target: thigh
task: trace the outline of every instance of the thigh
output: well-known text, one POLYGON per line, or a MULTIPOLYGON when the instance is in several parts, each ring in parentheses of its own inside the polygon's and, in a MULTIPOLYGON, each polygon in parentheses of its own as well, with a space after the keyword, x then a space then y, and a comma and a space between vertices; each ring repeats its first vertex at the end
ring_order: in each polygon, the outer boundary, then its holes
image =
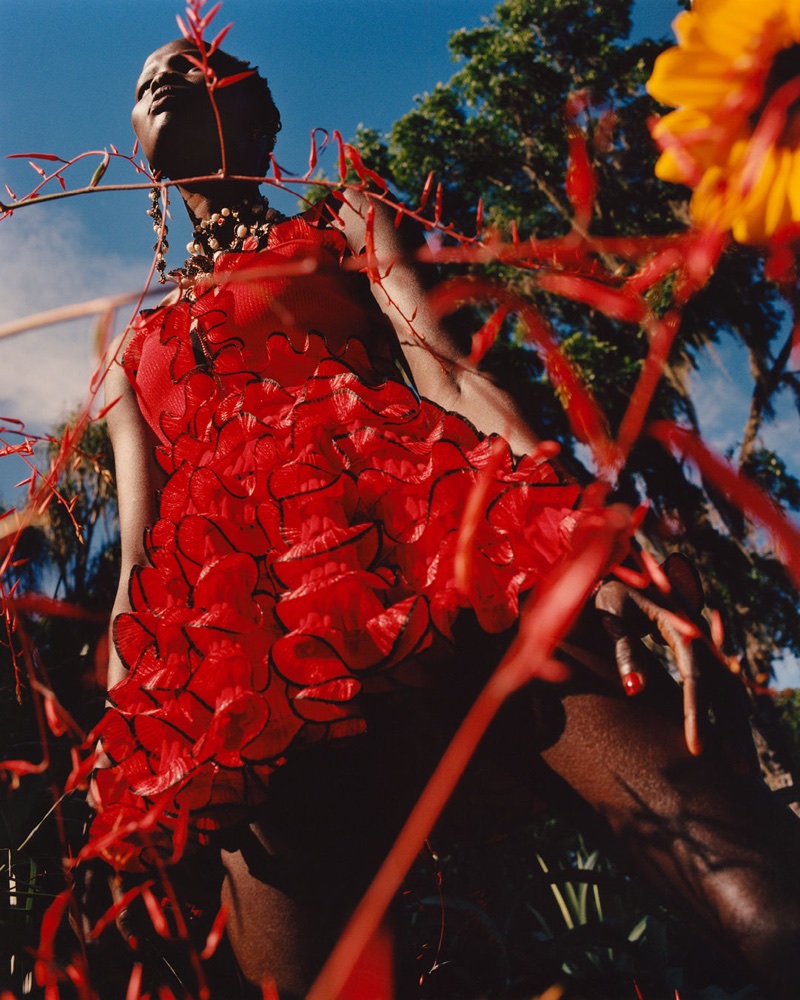
POLYGON ((267 797, 250 826, 237 832, 222 856, 226 874, 222 898, 229 905, 228 935, 242 970, 252 983, 274 980, 281 998, 303 997, 393 841, 438 757, 432 747, 422 755, 430 762, 430 768, 406 756, 403 748, 425 743, 414 730, 406 699, 387 699, 377 712, 370 712, 370 733, 299 752, 272 777, 267 797))
MULTIPOLYGON (((776 995, 797 996, 800 982, 796 951, 800 944, 800 865, 798 861, 800 822, 776 803, 760 781, 735 770, 712 738, 701 757, 690 756, 684 743, 680 691, 668 677, 654 678, 645 695, 630 699, 594 679, 578 675, 557 701, 545 694, 547 724, 538 728, 543 741, 540 756, 555 779, 549 784, 556 800, 569 808, 577 796, 590 808, 592 817, 613 835, 624 858, 636 866, 663 895, 693 917, 700 932, 715 937, 720 945, 743 959, 776 995)), ((535 708, 542 717, 541 698, 535 708)))

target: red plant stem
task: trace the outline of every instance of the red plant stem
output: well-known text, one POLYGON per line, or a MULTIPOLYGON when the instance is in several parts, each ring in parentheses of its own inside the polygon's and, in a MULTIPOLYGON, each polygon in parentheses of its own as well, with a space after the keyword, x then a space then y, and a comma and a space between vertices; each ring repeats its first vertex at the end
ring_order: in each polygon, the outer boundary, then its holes
POLYGON ((639 376, 620 426, 617 442, 619 462, 624 462, 631 448, 640 435, 649 407, 663 374, 680 322, 680 314, 672 313, 661 319, 651 316, 647 324, 651 334, 650 348, 642 366, 639 376))

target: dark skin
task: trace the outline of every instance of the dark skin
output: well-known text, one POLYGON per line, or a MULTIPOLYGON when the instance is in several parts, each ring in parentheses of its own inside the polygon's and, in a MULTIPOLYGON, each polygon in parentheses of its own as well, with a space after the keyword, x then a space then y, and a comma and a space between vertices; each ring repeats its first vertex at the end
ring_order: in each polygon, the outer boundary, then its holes
MULTIPOLYGON (((489 739, 486 752, 492 765, 509 769, 538 792, 547 787, 556 805, 575 807, 602 833, 615 838, 626 858, 736 961, 743 961, 775 996, 798 996, 800 977, 793 955, 800 941, 800 871, 789 847, 798 831, 793 816, 778 809, 759 782, 732 769, 719 738, 711 732, 701 753, 700 721, 705 715, 701 676, 709 692, 729 693, 730 686, 710 662, 703 673, 704 643, 685 643, 671 627, 663 609, 671 601, 697 615, 702 600, 673 565, 673 598, 636 594, 616 581, 603 585, 561 651, 573 670, 569 683, 523 691, 505 708, 500 732, 518 736, 489 739), (640 639, 656 630, 672 648, 684 681, 683 691, 649 659, 640 639), (626 698, 619 678, 633 671, 648 679, 642 695, 626 698)), ((231 908, 227 932, 244 975, 255 984, 274 979, 282 998, 304 996, 331 945, 466 707, 409 695, 391 706, 367 706, 370 734, 293 759, 275 777, 269 800, 249 828, 232 833, 221 853, 226 874, 221 895, 231 908)), ((420 238, 395 229, 394 216, 366 192, 348 193, 337 222, 355 253, 364 246, 367 208, 372 200, 376 211, 374 237, 378 261, 395 263, 374 292, 376 304, 387 317, 420 394, 467 417, 484 433, 503 433, 518 454, 534 448, 538 438, 521 420, 513 400, 465 360, 465 352, 426 305, 426 277, 409 257, 420 238)), ((184 58, 191 46, 181 40, 159 49, 145 62, 132 119, 144 153, 164 178, 197 177, 220 169, 219 138, 201 74, 184 58)), ((144 561, 143 529, 154 521, 159 480, 151 459, 154 442, 123 369, 115 365, 108 376, 107 397, 120 400, 108 416, 116 460, 122 536, 122 576, 114 614, 127 610, 127 581, 131 566, 144 561)), ((234 85, 218 92, 230 173, 250 178, 264 161, 250 100, 234 85)), ((226 179, 182 183, 177 187, 195 221, 258 191, 254 181, 226 179)), ((123 665, 113 656, 109 683, 122 677, 123 665)), ((483 663, 477 676, 487 676, 492 664, 483 663)), ((387 344, 367 345, 383 354, 387 344)))

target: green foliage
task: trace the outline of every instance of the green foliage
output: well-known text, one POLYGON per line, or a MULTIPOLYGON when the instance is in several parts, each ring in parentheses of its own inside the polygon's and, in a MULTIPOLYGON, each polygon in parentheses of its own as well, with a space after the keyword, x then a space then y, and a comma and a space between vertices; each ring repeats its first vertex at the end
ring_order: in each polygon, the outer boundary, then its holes
POLYGON ((788 471, 786 464, 773 450, 762 448, 751 453, 745 466, 745 470, 750 477, 772 495, 774 499, 784 507, 794 511, 800 511, 800 481, 788 471))
MULTIPOLYGON (((42 914, 57 893, 65 888, 63 861, 68 844, 74 852, 81 847, 87 811, 81 793, 59 797, 72 765, 70 737, 54 737, 41 720, 41 701, 34 685, 48 687, 85 732, 95 724, 103 709, 105 684, 103 645, 118 575, 118 532, 111 452, 105 423, 90 423, 55 484, 60 500, 53 498, 43 523, 26 531, 16 552, 18 564, 5 584, 17 583, 18 592, 35 592, 57 597, 84 612, 94 612, 94 618, 35 614, 22 617, 17 632, 0 649, 0 759, 49 760, 48 772, 21 777, 19 787, 0 786, 0 927, 0 980, 20 991, 33 962, 25 951, 36 947, 42 914), (12 648, 16 656, 16 671, 12 659, 12 648)), ((41 450, 38 465, 45 474, 58 454, 67 426, 54 428, 52 442, 41 450)))
POLYGON ((420 998, 479 997, 493 999, 539 996, 556 983, 562 983, 565 997, 619 998, 640 995, 646 998, 709 995, 722 1000, 746 986, 720 964, 709 948, 663 908, 639 882, 631 880, 608 855, 560 819, 542 816, 533 823, 512 825, 502 835, 485 824, 435 853, 423 854, 408 878, 402 902, 412 949, 417 958, 408 980, 421 981, 420 998), (700 993, 714 983, 713 993, 700 993))
MULTIPOLYGON (((486 223, 508 238, 513 221, 522 239, 565 235, 573 223, 564 188, 568 150, 565 105, 570 94, 584 91, 592 96, 576 121, 587 136, 592 165, 598 180, 598 198, 590 230, 596 235, 661 235, 686 229, 687 189, 657 181, 653 170, 657 152, 649 136, 648 119, 660 111, 643 89, 663 41, 628 42, 632 0, 504 0, 479 28, 457 30, 449 44, 460 66, 450 81, 421 96, 384 138, 367 129, 358 134, 365 160, 415 204, 430 172, 443 189, 443 217, 465 235, 474 232, 477 204, 482 198, 486 223)), ((657 551, 689 547, 698 556, 714 602, 722 611, 731 644, 753 674, 768 667, 783 648, 800 649, 796 594, 784 571, 735 508, 672 458, 645 441, 638 444, 619 483, 619 496, 634 504, 646 496, 653 506, 647 529, 657 551)), ((747 471, 785 507, 797 510, 800 488, 781 457, 760 447, 761 425, 773 417, 777 393, 789 391, 800 407, 800 385, 787 367, 789 338, 785 307, 775 287, 764 279, 762 260, 751 248, 736 248, 723 255, 713 279, 684 308, 682 326, 649 414, 698 426, 689 376, 708 345, 733 337, 746 347, 753 376, 751 417, 741 431, 741 458, 747 471)), ((536 288, 536 274, 493 265, 489 273, 514 287, 541 310, 605 410, 612 432, 618 427, 649 346, 645 333, 562 297, 544 295, 536 288)), ((523 408, 540 434, 560 440, 570 463, 574 448, 560 407, 531 351, 519 345, 508 325, 486 366, 515 387, 523 408)), ((671 302, 672 284, 669 278, 649 292, 650 307, 662 314, 671 302)), ((605 258, 601 264, 624 276, 627 263, 605 258)))
POLYGON ((781 728, 787 751, 791 759, 795 773, 800 773, 800 690, 795 689, 781 692, 775 699, 775 704, 780 720, 781 728))

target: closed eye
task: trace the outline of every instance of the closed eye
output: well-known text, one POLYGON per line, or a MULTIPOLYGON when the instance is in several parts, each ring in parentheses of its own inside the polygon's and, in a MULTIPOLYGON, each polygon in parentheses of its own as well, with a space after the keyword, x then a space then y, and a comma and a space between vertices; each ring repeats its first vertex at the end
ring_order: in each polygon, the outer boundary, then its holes
POLYGON ((187 59, 184 55, 176 52, 169 60, 166 66, 155 73, 142 78, 139 83, 136 90, 136 101, 141 100, 144 95, 151 86, 156 76, 160 76, 166 73, 172 73, 187 76, 190 74, 202 74, 201 70, 187 59))

